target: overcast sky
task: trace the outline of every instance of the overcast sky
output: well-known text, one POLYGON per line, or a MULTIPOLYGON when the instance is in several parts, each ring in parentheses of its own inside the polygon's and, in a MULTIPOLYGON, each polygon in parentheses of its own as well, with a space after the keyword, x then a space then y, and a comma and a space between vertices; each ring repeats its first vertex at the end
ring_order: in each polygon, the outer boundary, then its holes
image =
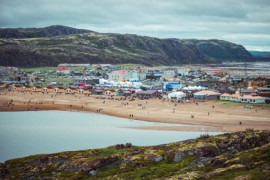
POLYGON ((161 38, 198 39, 221 39, 244 45, 247 49, 252 50, 270 51, 270 0, 0 0, 0 27, 5 28, 10 27, 14 28, 21 27, 43 27, 53 25, 62 25, 93 30, 99 32, 128 33, 151 36, 161 38))

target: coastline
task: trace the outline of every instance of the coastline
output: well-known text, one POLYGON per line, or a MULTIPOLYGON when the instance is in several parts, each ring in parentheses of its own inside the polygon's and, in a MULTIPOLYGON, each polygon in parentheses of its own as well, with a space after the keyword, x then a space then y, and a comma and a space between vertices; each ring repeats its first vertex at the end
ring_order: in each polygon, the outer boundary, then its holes
POLYGON ((162 126, 140 127, 129 127, 132 128, 146 130, 184 131, 211 132, 231 132, 242 131, 249 128, 253 128, 255 130, 263 130, 270 129, 270 108, 265 108, 255 107, 252 109, 247 109, 243 108, 244 104, 235 103, 227 104, 223 101, 215 101, 199 102, 198 105, 192 102, 183 104, 158 99, 140 100, 136 99, 136 101, 100 99, 99 96, 69 95, 64 94, 60 95, 36 93, 6 92, 1 92, 0 101, 0 111, 23 111, 46 110, 79 111, 99 113, 130 119, 152 122, 180 124, 192 125, 195 127, 177 126, 162 126), (13 105, 8 105, 11 99, 13 100, 13 105), (138 104, 142 104, 145 108, 144 109, 138 104), (96 112, 100 109, 100 112, 96 112), (191 117, 192 114, 194 118, 191 117))

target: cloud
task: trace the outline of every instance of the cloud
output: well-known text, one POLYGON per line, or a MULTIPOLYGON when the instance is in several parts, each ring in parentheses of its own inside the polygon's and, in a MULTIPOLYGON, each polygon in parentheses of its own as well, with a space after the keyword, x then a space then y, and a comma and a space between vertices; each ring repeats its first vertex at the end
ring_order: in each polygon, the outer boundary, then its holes
POLYGON ((241 0, 237 1, 233 0, 225 0, 221 1, 213 0, 191 0, 187 1, 173 0, 108 0, 75 0, 71 1, 61 0, 0 0, 0 27, 43 27, 58 24, 80 28, 84 28, 100 32, 129 33, 166 38, 174 38, 189 39, 193 38, 204 39, 222 39, 242 44, 247 47, 261 48, 270 50, 269 43, 265 43, 268 39, 270 30, 270 2, 267 0, 241 0))

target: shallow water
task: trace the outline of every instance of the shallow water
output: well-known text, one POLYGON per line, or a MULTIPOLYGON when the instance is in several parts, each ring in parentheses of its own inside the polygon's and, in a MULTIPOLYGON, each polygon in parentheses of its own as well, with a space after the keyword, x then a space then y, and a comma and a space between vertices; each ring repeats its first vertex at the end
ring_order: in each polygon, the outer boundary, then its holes
MULTIPOLYGON (((195 138, 200 136, 204 132, 187 132, 165 131, 143 130, 123 128, 125 127, 144 126, 188 126, 185 125, 161 123, 145 122, 116 117, 93 113, 58 111, 32 111, 28 112, 0 112, 0 162, 10 159, 31 155, 45 153, 52 153, 64 151, 98 148, 106 147, 112 145, 130 142, 134 145, 155 145, 195 138)), ((215 135, 220 133, 211 132, 210 135, 215 135)))

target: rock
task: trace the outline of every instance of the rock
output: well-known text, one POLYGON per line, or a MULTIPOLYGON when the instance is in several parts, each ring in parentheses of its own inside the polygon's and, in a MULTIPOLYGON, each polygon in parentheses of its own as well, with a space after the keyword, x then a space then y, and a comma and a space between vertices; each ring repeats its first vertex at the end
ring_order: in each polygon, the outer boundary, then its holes
POLYGON ((95 176, 97 173, 98 172, 94 170, 90 170, 92 171, 89 171, 88 175, 91 177, 95 176))
POLYGON ((132 147, 132 143, 126 143, 125 147, 127 148, 131 148, 132 147))
POLYGON ((249 175, 242 175, 244 176, 239 176, 234 179, 235 180, 250 180, 251 179, 249 175))
POLYGON ((116 144, 115 147, 117 149, 121 149, 125 148, 124 144, 116 144))
POLYGON ((163 160, 163 157, 159 155, 150 154, 150 156, 149 154, 146 158, 145 156, 145 160, 157 162, 161 162, 159 161, 163 160))

